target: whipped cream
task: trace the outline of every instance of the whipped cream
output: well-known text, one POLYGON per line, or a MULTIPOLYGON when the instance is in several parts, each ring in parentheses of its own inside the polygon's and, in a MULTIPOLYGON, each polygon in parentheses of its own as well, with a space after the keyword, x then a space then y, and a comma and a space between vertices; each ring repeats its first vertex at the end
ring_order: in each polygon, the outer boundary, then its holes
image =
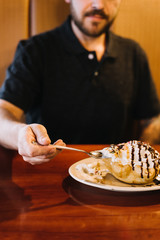
POLYGON ((154 168, 155 160, 160 159, 160 154, 153 148, 148 144, 146 143, 134 140, 135 141, 130 141, 126 143, 122 143, 117 145, 112 145, 109 147, 105 148, 102 150, 101 151, 104 159, 105 158, 110 157, 113 159, 110 161, 115 162, 119 162, 123 165, 127 165, 127 164, 131 165, 133 170, 136 165, 140 166, 144 166, 142 167, 147 169, 151 168, 154 168))

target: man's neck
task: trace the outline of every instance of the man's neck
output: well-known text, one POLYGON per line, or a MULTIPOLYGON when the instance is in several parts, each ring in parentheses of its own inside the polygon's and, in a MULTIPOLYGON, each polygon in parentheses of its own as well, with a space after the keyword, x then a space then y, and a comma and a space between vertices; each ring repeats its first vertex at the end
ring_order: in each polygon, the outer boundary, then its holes
POLYGON ((106 35, 105 33, 97 37, 92 37, 88 36, 81 32, 78 28, 74 23, 75 22, 71 21, 71 25, 74 33, 83 47, 87 50, 90 51, 95 51, 96 53, 97 59, 99 62, 102 58, 105 52, 106 48, 106 35))

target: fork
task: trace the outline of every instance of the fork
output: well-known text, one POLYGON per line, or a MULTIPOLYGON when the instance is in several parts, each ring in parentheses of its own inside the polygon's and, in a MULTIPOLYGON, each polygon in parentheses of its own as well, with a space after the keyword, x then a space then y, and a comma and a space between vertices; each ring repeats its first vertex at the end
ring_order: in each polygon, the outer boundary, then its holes
MULTIPOLYGON (((82 152, 90 156, 90 157, 97 158, 102 158, 102 152, 98 151, 94 151, 88 152, 84 150, 70 147, 63 146, 57 145, 53 145, 52 143, 52 146, 58 150, 70 150, 75 151, 82 152)), ((32 141, 32 144, 38 145, 39 144, 35 141, 32 141)))

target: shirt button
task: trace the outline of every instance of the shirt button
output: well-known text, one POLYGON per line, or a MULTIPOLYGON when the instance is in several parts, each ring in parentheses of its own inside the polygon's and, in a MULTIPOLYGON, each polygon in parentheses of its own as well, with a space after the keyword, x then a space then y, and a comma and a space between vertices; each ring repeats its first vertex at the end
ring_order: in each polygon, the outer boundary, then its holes
POLYGON ((88 53, 88 59, 90 59, 90 60, 94 59, 94 54, 90 53, 89 55, 88 53))
POLYGON ((95 73, 94 71, 94 76, 98 76, 99 74, 99 72, 97 70, 95 73))

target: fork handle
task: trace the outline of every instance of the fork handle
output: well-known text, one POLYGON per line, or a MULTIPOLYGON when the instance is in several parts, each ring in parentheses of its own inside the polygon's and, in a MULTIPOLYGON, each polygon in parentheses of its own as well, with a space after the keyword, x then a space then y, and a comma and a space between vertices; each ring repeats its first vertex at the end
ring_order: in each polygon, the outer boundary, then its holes
POLYGON ((85 153, 87 153, 87 152, 83 150, 70 147, 63 146, 55 145, 51 145, 57 149, 59 149, 64 150, 62 149, 68 150, 77 151, 85 153))
MULTIPOLYGON (((82 152, 88 154, 85 150, 78 149, 70 147, 63 146, 51 144, 54 148, 61 150, 66 149, 64 150, 69 150, 82 152)), ((35 141, 31 142, 34 144, 39 144, 35 141)))

